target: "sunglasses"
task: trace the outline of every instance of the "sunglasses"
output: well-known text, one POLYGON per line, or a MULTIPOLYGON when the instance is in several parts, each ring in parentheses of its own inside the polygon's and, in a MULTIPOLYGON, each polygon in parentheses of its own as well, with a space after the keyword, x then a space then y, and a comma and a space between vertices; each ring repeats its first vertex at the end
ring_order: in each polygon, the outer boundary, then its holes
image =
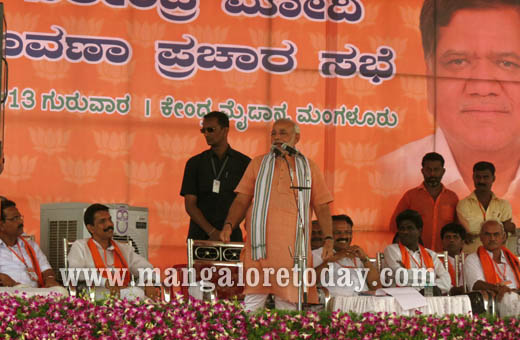
POLYGON ((205 132, 212 133, 216 131, 216 128, 212 127, 209 127, 205 128, 201 128, 200 130, 203 135, 205 132))

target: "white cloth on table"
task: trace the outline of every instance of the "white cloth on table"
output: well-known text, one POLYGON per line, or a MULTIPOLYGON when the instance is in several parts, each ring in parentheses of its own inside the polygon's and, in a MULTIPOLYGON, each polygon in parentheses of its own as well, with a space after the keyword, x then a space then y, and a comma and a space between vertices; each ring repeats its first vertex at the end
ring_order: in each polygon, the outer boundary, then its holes
MULTIPOLYGON (((255 312, 260 309, 265 307, 266 299, 267 301, 268 294, 247 294, 244 299, 244 309, 248 312, 255 312)), ((297 308, 296 304, 290 302, 282 299, 274 295, 275 308, 281 310, 296 310, 297 308)))
POLYGON ((520 312, 520 296, 515 292, 511 292, 504 294, 504 295, 501 301, 497 302, 498 306, 498 315, 501 317, 519 316, 520 312))
POLYGON ((39 296, 46 296, 52 294, 57 294, 65 296, 69 295, 67 291, 64 287, 58 286, 46 288, 35 288, 29 285, 22 284, 12 287, 0 287, 0 293, 7 293, 11 295, 20 296, 25 295, 26 297, 39 296))
MULTIPOLYGON (((16 244, 10 249, 0 238, 0 273, 8 275, 15 281, 21 284, 27 285, 31 287, 38 287, 38 282, 31 279, 27 271, 27 267, 11 250, 15 251, 19 256, 22 255, 25 262, 30 268, 34 269, 31 259, 25 248, 24 242, 18 238, 16 244)), ((51 267, 47 259, 36 242, 32 240, 27 240, 34 250, 40 267, 40 271, 43 272, 51 268, 51 267)))
POLYGON ((411 316, 415 315, 417 310, 423 314, 432 315, 463 314, 468 315, 472 314, 470 298, 466 295, 460 295, 458 296, 426 297, 427 305, 416 309, 403 310, 394 297, 384 296, 369 296, 335 297, 333 303, 333 310, 339 310, 343 312, 349 312, 362 313, 369 312, 376 313, 380 312, 395 313, 398 315, 411 316))

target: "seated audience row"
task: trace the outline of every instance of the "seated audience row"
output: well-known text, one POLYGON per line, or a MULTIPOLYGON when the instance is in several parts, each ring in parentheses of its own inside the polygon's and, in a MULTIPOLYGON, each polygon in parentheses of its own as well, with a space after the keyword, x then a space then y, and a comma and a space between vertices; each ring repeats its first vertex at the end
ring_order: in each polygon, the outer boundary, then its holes
MULTIPOLYGON (((108 207, 100 204, 93 204, 87 208, 84 214, 85 224, 92 237, 88 239, 77 240, 72 244, 68 259, 70 269, 81 268, 97 268, 102 275, 99 287, 95 288, 96 298, 102 298, 106 295, 111 294, 132 298, 145 296, 157 300, 160 296, 160 290, 151 284, 144 287, 144 293, 142 288, 130 287, 130 275, 139 276, 139 269, 152 268, 151 264, 141 256, 136 253, 131 245, 113 240, 114 225, 111 218, 108 207), (106 270, 119 269, 123 272, 122 283, 118 284, 115 279, 111 284, 106 270)), ((56 276, 47 259, 36 242, 23 237, 24 229, 24 219, 13 201, 3 198, 1 202, 0 231, 0 286, 6 287, 29 288, 53 288, 59 293, 66 294, 66 290, 56 281, 56 276)), ((85 279, 82 272, 77 278, 85 279)))

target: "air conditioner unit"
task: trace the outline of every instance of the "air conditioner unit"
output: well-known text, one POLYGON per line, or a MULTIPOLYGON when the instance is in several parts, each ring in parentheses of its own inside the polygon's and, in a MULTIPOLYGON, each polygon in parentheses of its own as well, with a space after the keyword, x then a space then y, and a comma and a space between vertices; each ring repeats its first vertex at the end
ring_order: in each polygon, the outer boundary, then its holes
MULTIPOLYGON (((63 238, 72 241, 85 238, 90 238, 90 234, 87 229, 83 221, 84 210, 91 204, 85 203, 49 203, 40 205, 40 246, 43 252, 47 257, 51 266, 57 275, 61 280, 59 268, 64 268, 63 247, 63 238)), ((126 204, 104 204, 109 207, 109 211, 114 225, 114 234, 113 238, 116 240, 127 240, 131 241, 135 251, 148 260, 148 208, 142 207, 133 207, 126 204)))

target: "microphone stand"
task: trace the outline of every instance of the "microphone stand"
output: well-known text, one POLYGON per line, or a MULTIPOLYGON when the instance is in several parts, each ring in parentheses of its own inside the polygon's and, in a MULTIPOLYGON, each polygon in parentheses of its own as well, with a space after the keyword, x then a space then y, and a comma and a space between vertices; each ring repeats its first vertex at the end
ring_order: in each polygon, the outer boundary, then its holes
MULTIPOLYGON (((297 307, 298 311, 303 311, 303 307, 307 302, 307 297, 308 289, 305 283, 304 276, 304 272, 307 267, 307 259, 308 253, 307 242, 307 235, 305 231, 303 211, 302 212, 303 207, 298 203, 303 202, 302 197, 304 190, 311 190, 311 189, 306 168, 304 168, 304 180, 305 186, 293 185, 294 181, 292 169, 289 162, 284 154, 283 157, 288 167, 291 183, 290 188, 295 191, 295 198, 297 209, 297 229, 294 255, 292 254, 298 274, 298 303, 297 307)), ((301 156, 301 154, 295 153, 294 155, 295 159, 301 156)), ((291 254, 291 250, 289 246, 289 251, 291 254)))

